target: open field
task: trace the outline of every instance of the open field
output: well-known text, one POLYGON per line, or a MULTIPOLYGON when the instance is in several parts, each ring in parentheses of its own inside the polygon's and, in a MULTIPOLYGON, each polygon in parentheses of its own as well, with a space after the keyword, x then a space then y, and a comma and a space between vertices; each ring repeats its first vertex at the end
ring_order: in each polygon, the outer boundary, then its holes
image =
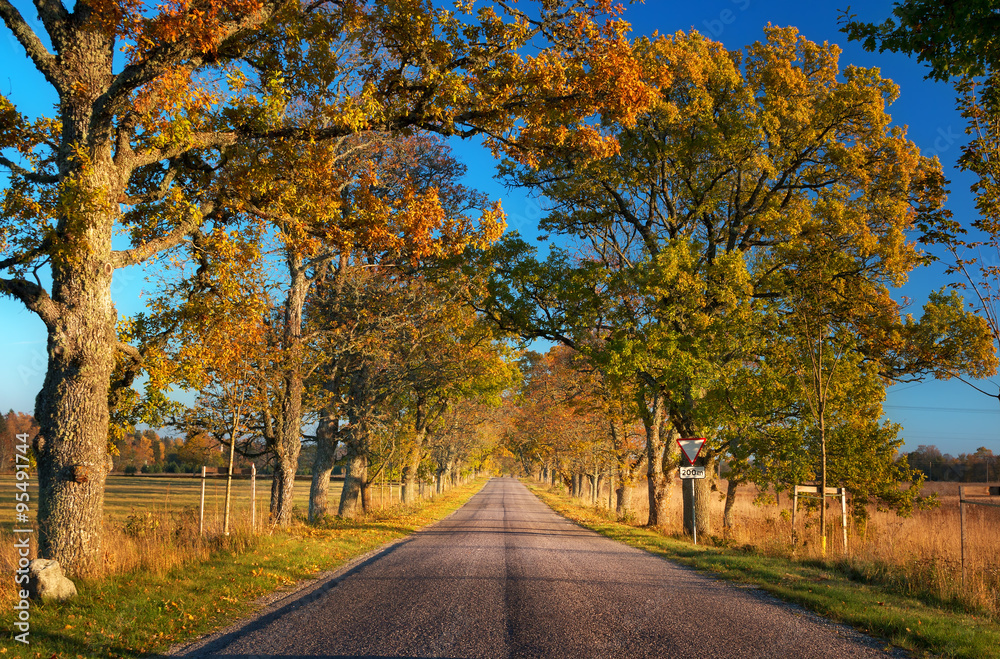
MULTIPOLYGON (((177 514, 193 508, 196 512, 200 502, 201 479, 186 475, 149 477, 112 475, 108 477, 105 495, 105 519, 111 523, 123 523, 129 515, 138 512, 177 514)), ((205 485, 205 515, 207 528, 221 527, 224 512, 226 483, 225 478, 207 478, 205 485)), ((14 519, 14 474, 0 474, 0 528, 10 529, 14 519)), ((233 484, 233 520, 249 520, 250 510, 251 485, 249 479, 234 479, 233 484)), ((270 495, 271 479, 266 476, 258 476, 256 486, 257 524, 266 522, 270 495)), ((399 483, 389 483, 382 487, 378 484, 372 485, 372 500, 375 508, 389 507, 399 497, 399 483)), ((293 500, 296 512, 306 515, 311 476, 301 476, 296 479, 293 500)), ((34 521, 37 497, 37 484, 33 475, 29 485, 31 520, 34 521)), ((339 499, 343 481, 333 480, 330 485, 329 497, 334 506, 339 499)))
MULTIPOLYGON (((838 561, 858 572, 861 577, 890 585, 902 593, 958 605, 1000 617, 1000 508, 966 506, 966 585, 962 586, 959 498, 959 486, 966 485, 966 496, 986 495, 985 484, 935 482, 924 485, 923 495, 937 495, 939 506, 930 509, 917 510, 908 518, 872 509, 867 523, 858 524, 849 519, 847 551, 843 547, 839 504, 831 501, 828 516, 829 560, 838 561)), ((712 499, 712 536, 699 540, 710 545, 752 548, 766 555, 807 560, 822 560, 818 537, 818 513, 805 513, 800 501, 797 544, 792 543, 791 513, 792 501, 789 494, 759 493, 754 486, 741 486, 733 510, 735 527, 727 537, 723 537, 722 520, 726 481, 722 480, 712 499)), ((683 537, 680 488, 675 485, 670 500, 670 516, 664 530, 667 536, 683 537)), ((644 482, 631 491, 635 522, 644 523, 648 513, 648 500, 644 482)), ((600 494, 599 505, 608 507, 608 491, 606 486, 600 494)))

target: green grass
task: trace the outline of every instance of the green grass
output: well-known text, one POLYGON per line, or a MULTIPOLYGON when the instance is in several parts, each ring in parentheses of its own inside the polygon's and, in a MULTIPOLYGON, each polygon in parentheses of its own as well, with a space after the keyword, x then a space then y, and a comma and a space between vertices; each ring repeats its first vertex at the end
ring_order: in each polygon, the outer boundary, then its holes
MULTIPOLYGON (((397 508, 353 522, 332 519, 320 528, 297 523, 289 530, 255 537, 235 534, 207 560, 188 564, 161 574, 139 572, 112 577, 100 582, 78 581, 79 597, 68 603, 31 604, 30 647, 12 641, 0 645, 0 657, 136 657, 162 651, 176 643, 187 642, 251 613, 257 598, 323 571, 333 570, 350 559, 406 535, 455 511, 483 486, 482 479, 406 509, 397 508)), ((2 542, 11 542, 10 534, 3 533, 2 542)))
POLYGON ((989 615, 979 615, 901 595, 878 585, 854 580, 851 571, 843 570, 834 562, 801 562, 790 559, 762 556, 749 549, 695 546, 688 540, 668 537, 650 529, 623 524, 609 519, 604 512, 580 504, 563 495, 529 484, 533 492, 558 513, 605 536, 702 571, 710 572, 724 579, 757 586, 784 600, 796 603, 833 620, 845 623, 922 656, 936 656, 984 659, 1000 657, 1000 623, 989 615))

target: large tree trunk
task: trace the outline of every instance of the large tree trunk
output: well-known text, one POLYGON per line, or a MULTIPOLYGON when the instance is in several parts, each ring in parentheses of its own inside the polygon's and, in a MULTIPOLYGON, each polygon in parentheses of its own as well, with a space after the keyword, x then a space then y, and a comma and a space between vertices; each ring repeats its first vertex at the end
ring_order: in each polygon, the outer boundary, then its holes
POLYGON ((692 535, 694 525, 691 518, 693 512, 697 522, 697 529, 699 536, 710 534, 712 528, 711 521, 711 498, 712 494, 711 485, 713 476, 714 456, 706 455, 698 460, 705 468, 707 473, 705 479, 691 479, 691 484, 685 483, 683 489, 683 504, 684 516, 683 520, 685 533, 692 535), (692 496, 694 500, 692 507, 692 496))
POLYGON ((649 514, 646 525, 650 527, 658 527, 666 524, 670 480, 669 476, 664 470, 664 463, 668 456, 666 443, 663 439, 662 425, 664 410, 662 393, 649 386, 651 401, 640 400, 644 427, 646 432, 647 466, 647 483, 649 503, 649 514))
POLYGON ((616 490, 616 503, 615 508, 617 517, 620 519, 626 517, 631 510, 631 489, 626 483, 619 483, 616 490))
POLYGON ((38 475, 38 556, 57 560, 70 575, 81 575, 93 570, 100 555, 103 518, 103 496, 106 477, 110 468, 107 450, 109 421, 108 394, 115 361, 115 315, 110 299, 110 272, 105 276, 102 268, 87 255, 80 255, 83 265, 53 264, 53 297, 63 300, 59 316, 48 328, 49 363, 44 383, 36 399, 36 416, 40 429, 36 444, 38 475))
POLYGON ((727 536, 731 533, 734 527, 733 510, 739 483, 735 478, 729 478, 727 485, 726 498, 724 507, 723 522, 724 531, 727 536))
POLYGON ((426 430, 421 430, 416 433, 414 439, 414 443, 405 459, 402 472, 401 495, 401 499, 404 504, 411 504, 417 501, 418 496, 417 483, 416 481, 420 463, 423 456, 423 445, 426 435, 426 430))
POLYGON ((103 491, 110 464, 107 451, 109 420, 109 393, 117 350, 116 313, 111 297, 111 281, 116 262, 111 242, 119 210, 116 200, 125 190, 130 167, 117 165, 112 159, 110 116, 94 120, 94 107, 111 82, 113 42, 96 23, 86 32, 89 9, 78 5, 73 19, 81 29, 68 30, 58 36, 63 40, 58 66, 74 87, 61 90, 61 143, 57 158, 58 169, 65 186, 56 228, 50 237, 56 243, 57 255, 51 259, 51 297, 32 283, 22 289, 4 291, 16 295, 41 318, 47 329, 48 369, 37 399, 35 415, 40 427, 37 443, 38 487, 38 556, 57 560, 70 575, 83 575, 94 567, 100 556, 103 519, 103 491))
POLYGON ((287 247, 286 260, 290 277, 289 290, 285 304, 283 336, 284 354, 281 411, 275 440, 276 472, 281 474, 279 485, 274 492, 278 498, 272 502, 271 508, 274 523, 280 526, 288 526, 292 519, 294 481, 301 449, 302 398, 304 387, 302 369, 302 318, 305 299, 310 285, 305 275, 302 258, 293 248, 287 247))
POLYGON ((350 422, 344 433, 344 443, 346 450, 345 478, 338 510, 338 517, 352 519, 359 515, 359 506, 363 507, 366 502, 362 500, 362 494, 368 480, 368 458, 370 450, 369 435, 372 409, 371 372, 370 365, 363 361, 351 371, 347 415, 350 422))
POLYGON ((367 483, 367 453, 354 447, 349 447, 345 469, 345 478, 338 513, 338 517, 352 519, 357 517, 359 513, 359 505, 363 505, 361 494, 367 483))
POLYGON ((636 465, 631 462, 629 454, 625 444, 626 437, 616 421, 612 420, 609 425, 612 445, 616 457, 617 479, 612 476, 611 487, 615 495, 615 501, 614 505, 617 518, 622 519, 629 514, 631 507, 631 488, 635 480, 636 465))
POLYGON ((373 511, 371 499, 371 483, 368 479, 367 468, 366 469, 365 478, 360 481, 360 496, 362 509, 365 514, 373 511))
POLYGON ((316 436, 316 453, 313 461, 308 514, 308 522, 314 523, 320 520, 327 514, 330 477, 335 461, 335 455, 337 444, 337 427, 339 422, 329 410, 325 410, 318 425, 316 436))
POLYGON ((272 484, 270 511, 272 524, 287 525, 291 522, 292 500, 294 491, 295 467, 286 460, 279 460, 274 469, 272 484))
POLYGON ((273 524, 286 526, 291 522, 294 488, 298 454, 291 456, 284 452, 278 452, 276 456, 276 462, 273 476, 272 497, 270 509, 273 524))

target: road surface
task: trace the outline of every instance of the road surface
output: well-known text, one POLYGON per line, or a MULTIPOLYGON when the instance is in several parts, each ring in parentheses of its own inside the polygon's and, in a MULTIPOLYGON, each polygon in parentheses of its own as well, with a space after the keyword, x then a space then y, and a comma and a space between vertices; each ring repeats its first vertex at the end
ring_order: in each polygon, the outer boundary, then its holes
POLYGON ((548 659, 590 657, 722 658, 885 657, 883 643, 774 599, 760 591, 728 584, 587 531, 555 514, 515 479, 493 479, 457 513, 345 572, 276 605, 253 620, 184 649, 175 656, 245 658, 258 657, 535 657, 548 659))

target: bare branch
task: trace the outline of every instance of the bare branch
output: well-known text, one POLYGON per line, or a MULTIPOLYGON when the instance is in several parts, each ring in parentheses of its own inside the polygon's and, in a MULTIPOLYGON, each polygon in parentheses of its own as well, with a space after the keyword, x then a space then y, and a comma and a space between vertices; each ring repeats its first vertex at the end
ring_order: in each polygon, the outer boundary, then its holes
POLYGON ((111 261, 113 267, 118 268, 138 264, 158 253, 180 243, 183 239, 201 224, 205 216, 212 212, 214 205, 207 208, 203 207, 201 212, 193 215, 186 221, 176 227, 168 233, 158 238, 153 239, 139 246, 126 250, 120 250, 112 252, 111 261))
MULTIPOLYGON (((46 48, 39 37, 17 9, 13 6, 9 0, 0 0, 0 16, 19 42, 24 48, 36 67, 46 78, 49 82, 58 87, 59 73, 57 60, 46 48)), ((58 13, 53 5, 63 8, 58 2, 42 1, 36 3, 44 21, 47 15, 55 22, 58 13), (43 5, 47 9, 43 13, 43 5)), ((61 14, 65 15, 64 7, 61 14)))
POLYGON ((131 362, 138 365, 143 361, 143 356, 136 347, 124 342, 119 341, 117 344, 117 349, 128 357, 131 362))
POLYGON ((5 157, 0 156, 0 165, 9 169, 12 173, 17 175, 32 183, 47 184, 59 183, 59 176, 51 174, 44 174, 33 172, 17 164, 5 157))
POLYGON ((53 42, 53 46, 57 52, 61 50, 60 35, 63 33, 70 18, 69 12, 60 0, 34 0, 34 4, 40 18, 53 42))
POLYGON ((51 246, 52 242, 50 238, 46 238, 38 245, 22 253, 0 261, 0 270, 19 266, 26 265, 37 257, 44 253, 51 246))
POLYGON ((171 162, 158 187, 155 191, 146 194, 129 196, 119 199, 119 202, 127 205, 134 205, 142 203, 150 203, 162 200, 166 195, 176 177, 178 168, 175 162, 171 162))
POLYGON ((30 310, 37 314, 47 327, 51 327, 57 319, 59 311, 58 306, 41 286, 23 279, 0 279, 0 295, 6 295, 18 299, 30 310))

